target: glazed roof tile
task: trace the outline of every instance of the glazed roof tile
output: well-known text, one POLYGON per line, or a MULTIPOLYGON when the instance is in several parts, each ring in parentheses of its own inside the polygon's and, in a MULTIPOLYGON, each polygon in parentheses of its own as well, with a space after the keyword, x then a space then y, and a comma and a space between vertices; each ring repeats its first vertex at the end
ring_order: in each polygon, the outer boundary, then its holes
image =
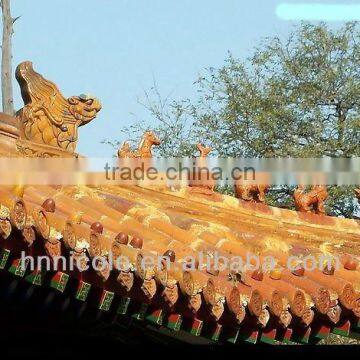
MULTIPOLYGON (((173 329, 187 328, 193 336, 199 336, 202 332, 217 340, 222 332, 225 341, 236 342, 239 336, 251 342, 262 341, 273 342, 276 336, 283 341, 296 338, 306 343, 311 335, 318 337, 321 331, 360 332, 360 269, 358 263, 360 252, 360 221, 338 218, 271 207, 261 203, 248 202, 214 192, 211 185, 205 187, 185 186, 175 190, 165 186, 153 187, 143 182, 132 186, 0 186, 0 245, 2 249, 0 267, 5 269, 6 255, 11 253, 10 273, 25 275, 18 267, 20 252, 25 251, 29 255, 48 255, 55 261, 57 256, 82 260, 82 265, 91 260, 104 265, 102 269, 67 270, 50 272, 50 287, 63 292, 69 279, 76 282, 75 298, 94 303, 102 311, 110 311, 112 304, 118 303, 117 314, 127 314, 130 302, 134 302, 132 317, 138 319, 147 318, 158 325, 164 321, 173 329), (246 261, 249 251, 258 256, 262 265, 270 254, 276 261, 276 269, 271 272, 266 270, 255 272, 248 268, 236 271, 205 268, 206 261, 200 253, 208 255, 213 266, 215 254, 229 261, 236 256, 246 261), (337 255, 341 258, 340 269, 306 271, 303 267, 306 255, 329 255, 337 255), (171 252, 171 265, 165 268, 164 262, 151 264, 144 268, 141 263, 145 256, 155 259, 171 252), (101 257, 115 261, 125 255, 131 265, 127 268, 111 269, 101 257), (299 255, 301 267, 294 272, 287 268, 288 258, 299 255), (191 270, 190 255, 196 268, 191 270)), ((17 126, 19 120, 24 127, 28 125, 27 111, 20 111, 15 119, 4 115, 0 116, 0 154, 14 156, 46 156, 50 153, 57 156, 73 156, 76 143, 63 143, 57 138, 40 137, 30 129, 20 132, 17 126)), ((28 99, 36 99, 29 84, 36 83, 39 87, 46 111, 66 114, 67 120, 90 122, 101 108, 99 100, 72 97, 70 101, 63 97, 57 87, 34 71, 30 62, 19 64, 18 72, 23 95, 28 99), (58 95, 53 102, 49 102, 49 93, 58 95)), ((27 108, 32 109, 32 102, 25 101, 27 108)), ((86 174, 95 179, 99 174, 86 174)))
MULTIPOLYGON (((90 259, 102 255, 108 255, 115 245, 117 255, 127 256, 133 265, 131 269, 118 271, 115 280, 124 293, 131 297, 157 303, 158 297, 163 298, 164 310, 172 312, 176 309, 187 308, 186 316, 202 317, 207 321, 213 321, 237 327, 248 316, 253 319, 253 326, 265 327, 270 321, 280 327, 311 326, 315 318, 319 321, 337 322, 348 317, 359 318, 359 293, 360 273, 358 268, 352 271, 341 267, 332 275, 327 275, 319 270, 306 271, 302 277, 283 267, 280 272, 280 279, 273 279, 268 272, 256 277, 249 271, 245 271, 240 278, 235 278, 225 272, 217 274, 207 270, 181 270, 180 266, 189 254, 198 258, 197 251, 205 251, 209 254, 220 250, 222 256, 229 258, 234 254, 245 258, 247 250, 255 250, 263 257, 272 253, 282 267, 289 256, 307 249, 307 253, 320 253, 324 242, 336 243, 336 236, 339 232, 346 237, 343 227, 348 221, 332 222, 319 219, 314 224, 294 216, 281 223, 280 230, 275 225, 279 215, 272 217, 267 210, 264 224, 258 221, 265 213, 254 206, 248 215, 249 205, 235 209, 224 206, 218 207, 219 202, 213 203, 208 199, 189 197, 185 194, 163 193, 141 187, 104 189, 68 187, 59 188, 29 186, 24 189, 22 200, 12 193, 10 188, 0 188, 0 204, 9 211, 3 211, 2 219, 19 228, 19 216, 15 210, 15 204, 20 203, 24 206, 32 228, 43 238, 50 254, 58 254, 53 248, 58 240, 64 244, 63 248, 82 250, 90 259), (139 265, 144 255, 161 256, 168 250, 173 250, 176 257, 170 269, 150 267, 145 270, 139 265), (121 232, 130 235, 129 244, 116 244, 115 236, 121 232), (42 206, 46 199, 54 199, 55 211, 46 211, 42 206), (142 238, 142 248, 133 248, 130 244, 133 236, 142 238), (266 240, 270 235, 281 250, 269 249, 266 240), (102 234, 93 231, 90 226, 99 221, 104 228, 102 234), (294 228, 298 235, 292 240, 294 228), (322 241, 317 233, 314 229, 320 230, 322 241), (319 223, 326 223, 323 229, 319 223)), ((110 285, 110 272, 96 272, 104 289, 117 289, 115 285, 110 285)), ((356 226, 352 226, 351 241, 355 242, 360 233, 356 226)), ((41 241, 37 235, 35 242, 41 241)))

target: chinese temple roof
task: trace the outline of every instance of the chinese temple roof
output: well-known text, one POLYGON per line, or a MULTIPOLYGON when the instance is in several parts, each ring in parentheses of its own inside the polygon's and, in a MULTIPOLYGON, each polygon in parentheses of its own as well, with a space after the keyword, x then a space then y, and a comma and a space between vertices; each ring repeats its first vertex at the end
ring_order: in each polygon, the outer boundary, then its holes
MULTIPOLYGON (((168 328, 175 337, 184 330, 194 338, 206 338, 216 342, 311 343, 327 337, 332 333, 355 338, 360 337, 360 269, 358 263, 360 252, 360 221, 331 217, 326 215, 271 207, 262 202, 249 201, 217 193, 209 188, 205 189, 187 186, 177 189, 142 185, 136 186, 82 186, 21 186, 17 186, 0 186, 0 270, 35 287, 50 288, 59 294, 69 294, 71 301, 87 303, 102 312, 108 313, 121 322, 129 318, 150 323, 159 328, 168 328), (20 267, 21 251, 32 256, 48 255, 52 260, 59 256, 75 259, 83 264, 99 256, 114 260, 125 255, 132 265, 125 269, 114 269, 104 264, 101 270, 31 271, 20 267), (276 267, 272 271, 244 269, 240 272, 206 268, 200 254, 205 254, 211 259, 218 255, 229 260, 237 257, 245 261, 249 253, 255 254, 261 263, 265 263, 267 255, 276 259, 276 267), (332 254, 340 258, 340 267, 307 270, 302 262, 308 254, 316 256, 332 254), (156 258, 161 255, 170 260, 170 266, 139 266, 145 256, 156 258), (300 259, 296 270, 292 271, 286 266, 293 255, 300 259), (190 269, 190 256, 195 260, 194 268, 190 269)), ((0 149, 3 156, 69 157, 76 156, 77 128, 94 119, 101 106, 97 99, 84 96, 64 98, 54 84, 33 71, 30 61, 19 65, 16 73, 22 92, 25 105, 14 118, 0 114, 0 149)))

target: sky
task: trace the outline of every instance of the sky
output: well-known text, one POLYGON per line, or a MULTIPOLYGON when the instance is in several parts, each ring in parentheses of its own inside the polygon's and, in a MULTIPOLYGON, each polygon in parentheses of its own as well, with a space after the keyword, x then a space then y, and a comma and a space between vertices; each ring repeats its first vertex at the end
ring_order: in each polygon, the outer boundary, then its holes
MULTIPOLYGON (((309 0, 149 0, 12 0, 12 17, 22 16, 15 24, 15 32, 13 42, 13 67, 25 60, 33 61, 35 70, 57 84, 66 97, 83 93, 93 94, 101 100, 103 108, 96 119, 80 129, 77 151, 89 157, 111 156, 115 151, 110 147, 100 143, 102 139, 123 140, 120 130, 136 120, 151 120, 150 116, 137 100, 145 91, 150 89, 155 79, 161 94, 175 98, 196 98, 196 88, 193 83, 205 68, 221 66, 229 50, 235 57, 246 58, 262 38, 270 36, 286 36, 299 20, 299 9, 290 7, 301 3, 314 4, 309 0)), ((19 88, 14 79, 15 106, 19 109, 22 105, 19 88)), ((359 1, 315 1, 321 4, 359 4, 359 1)), ((332 9, 328 19, 336 22, 342 13, 338 9, 332 9)), ((303 15, 310 14, 309 9, 302 8, 303 15)), ((324 14, 324 9, 318 9, 318 14, 324 14)))

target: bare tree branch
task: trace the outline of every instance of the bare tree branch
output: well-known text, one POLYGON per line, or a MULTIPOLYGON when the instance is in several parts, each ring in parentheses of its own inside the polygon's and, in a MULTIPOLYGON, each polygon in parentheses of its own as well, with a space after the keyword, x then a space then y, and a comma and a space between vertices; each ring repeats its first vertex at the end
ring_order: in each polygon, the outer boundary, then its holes
POLYGON ((13 18, 11 17, 10 4, 10 0, 1 0, 2 16, 3 28, 2 51, 1 74, 2 96, 2 106, 4 112, 10 115, 14 115, 13 93, 12 80, 12 46, 13 24, 13 18))
POLYGON ((20 16, 18 16, 12 19, 13 23, 14 24, 17 20, 21 18, 21 14, 20 16))

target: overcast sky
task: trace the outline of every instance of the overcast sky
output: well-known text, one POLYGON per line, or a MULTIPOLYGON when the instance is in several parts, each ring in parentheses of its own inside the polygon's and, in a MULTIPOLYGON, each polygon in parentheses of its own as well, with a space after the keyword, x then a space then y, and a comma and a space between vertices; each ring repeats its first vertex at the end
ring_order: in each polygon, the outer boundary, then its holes
MULTIPOLYGON (((276 35, 285 36, 297 22, 281 19, 277 6, 285 1, 278 0, 76 0, 12 0, 12 16, 22 16, 15 26, 14 45, 14 67, 23 60, 33 60, 35 69, 58 85, 66 97, 88 92, 95 95, 103 102, 103 109, 96 120, 80 129, 80 137, 78 151, 88 156, 110 156, 114 150, 99 142, 104 138, 121 139, 120 129, 134 120, 134 114, 141 120, 149 116, 137 102, 137 97, 142 95, 143 91, 150 88, 155 78, 161 93, 165 95, 171 93, 174 98, 195 97, 193 82, 204 68, 211 66, 221 66, 228 51, 241 58, 245 58, 262 37, 276 35)), ((14 84, 17 109, 22 103, 18 86, 14 84)), ((325 3, 358 3, 358 1, 329 1, 325 3)), ((286 1, 295 5, 301 1, 286 1)), ((305 0, 300 2, 314 3, 315 1, 305 0)))

